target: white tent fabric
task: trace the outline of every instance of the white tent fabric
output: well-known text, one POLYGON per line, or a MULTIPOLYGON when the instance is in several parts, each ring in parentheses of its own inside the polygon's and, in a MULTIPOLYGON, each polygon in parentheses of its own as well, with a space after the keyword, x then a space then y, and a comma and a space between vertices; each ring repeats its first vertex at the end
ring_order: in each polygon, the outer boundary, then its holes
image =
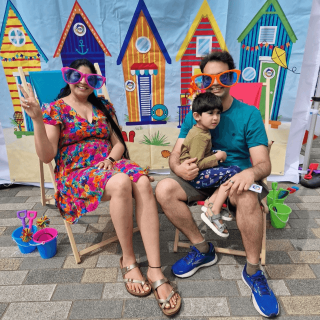
POLYGON ((1 124, 1 121, 0 124, 0 184, 7 184, 11 183, 10 178, 9 166, 8 161, 6 148, 5 141, 1 124))
POLYGON ((299 183, 299 173, 298 169, 299 163, 299 156, 303 139, 310 115, 311 101, 317 81, 320 62, 320 0, 313 0, 311 13, 305 48, 298 89, 292 119, 289 137, 287 145, 285 165, 285 173, 283 176, 273 175, 269 176, 267 180, 272 181, 289 181, 295 183, 299 183))

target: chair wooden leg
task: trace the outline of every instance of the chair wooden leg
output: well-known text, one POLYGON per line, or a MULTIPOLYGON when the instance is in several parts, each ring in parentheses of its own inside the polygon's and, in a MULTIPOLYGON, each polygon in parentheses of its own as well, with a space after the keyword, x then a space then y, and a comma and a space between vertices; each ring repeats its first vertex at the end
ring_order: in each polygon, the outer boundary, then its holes
POLYGON ((173 250, 175 252, 177 252, 178 249, 179 235, 180 232, 178 228, 176 228, 175 235, 174 245, 173 250))
MULTIPOLYGON (((47 204, 54 204, 55 202, 55 200, 53 196, 46 196, 45 192, 45 188, 44 183, 45 183, 44 176, 44 168, 43 163, 39 158, 40 181, 40 184, 41 200, 42 205, 44 206, 47 204)), ((50 163, 48 164, 52 181, 52 182, 55 192, 57 191, 56 184, 54 176, 54 172, 53 168, 52 163, 50 163)))
POLYGON ((263 215, 263 232, 262 245, 260 259, 261 257, 261 265, 265 266, 266 262, 266 213, 264 210, 263 215))
POLYGON ((50 174, 52 182, 55 192, 57 192, 57 188, 54 174, 54 171, 53 166, 51 161, 50 163, 48 163, 50 174))
POLYGON ((75 259, 75 260, 78 265, 81 261, 81 259, 75 242, 73 234, 71 228, 70 224, 65 220, 64 221, 64 222, 67 232, 71 246, 75 259))
POLYGON ((40 178, 40 186, 41 196, 41 200, 42 206, 45 206, 46 204, 45 187, 44 186, 44 171, 43 162, 39 159, 40 178))
MULTIPOLYGON (((118 241, 118 237, 117 236, 113 236, 115 237, 112 237, 99 243, 92 245, 89 247, 84 249, 79 252, 80 257, 80 259, 82 255, 86 254, 95 250, 103 247, 113 242, 118 241)), ((133 233, 138 232, 139 230, 139 228, 137 227, 133 229, 133 233)))

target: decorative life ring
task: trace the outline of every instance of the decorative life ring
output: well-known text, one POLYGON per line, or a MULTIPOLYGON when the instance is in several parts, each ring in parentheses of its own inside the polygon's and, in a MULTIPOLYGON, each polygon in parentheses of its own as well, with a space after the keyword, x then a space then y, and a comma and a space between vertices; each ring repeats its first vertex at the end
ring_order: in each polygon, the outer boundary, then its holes
POLYGON ((158 105, 154 105, 151 110, 151 115, 154 120, 160 121, 165 119, 168 115, 168 111, 167 107, 161 104, 156 104, 158 105))

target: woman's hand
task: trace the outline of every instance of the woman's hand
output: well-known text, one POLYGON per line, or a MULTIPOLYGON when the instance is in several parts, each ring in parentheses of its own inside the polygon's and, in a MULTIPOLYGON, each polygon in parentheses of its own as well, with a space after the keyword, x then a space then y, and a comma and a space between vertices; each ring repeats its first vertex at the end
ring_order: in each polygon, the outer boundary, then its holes
POLYGON ((25 111, 30 117, 33 120, 41 120, 42 122, 42 112, 39 104, 35 98, 34 93, 32 87, 30 83, 27 83, 28 89, 29 89, 29 93, 28 94, 20 84, 19 87, 24 97, 19 100, 21 100, 21 104, 25 111))
POLYGON ((100 169, 108 170, 112 170, 113 165, 111 161, 112 160, 106 159, 102 161, 97 164, 96 167, 98 167, 100 169))

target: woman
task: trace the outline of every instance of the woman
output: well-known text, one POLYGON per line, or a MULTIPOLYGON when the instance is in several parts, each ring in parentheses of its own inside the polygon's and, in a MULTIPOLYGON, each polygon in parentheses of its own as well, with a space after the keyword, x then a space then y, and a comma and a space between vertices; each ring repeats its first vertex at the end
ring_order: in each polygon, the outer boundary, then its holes
POLYGON ((94 89, 102 88, 105 78, 96 74, 96 70, 91 62, 85 59, 80 59, 73 62, 69 68, 62 68, 62 74, 67 85, 61 91, 56 101, 41 108, 35 99, 30 83, 28 84, 29 94, 19 86, 24 96, 21 100, 23 108, 33 121, 36 151, 39 157, 43 162, 48 163, 56 158, 55 176, 57 183, 56 203, 62 216, 70 223, 75 223, 86 213, 96 209, 100 201, 110 201, 110 213, 123 253, 120 263, 126 288, 130 294, 138 296, 147 296, 151 291, 150 283, 154 288, 154 292, 160 306, 165 314, 170 315, 177 313, 181 305, 181 298, 161 272, 159 241, 159 224, 157 208, 150 183, 146 172, 134 162, 128 160, 128 152, 120 130, 116 124, 115 111, 110 103, 95 96, 94 89), (145 248, 149 264, 147 275, 149 282, 144 279, 135 258, 132 241, 133 227, 133 221, 132 194, 136 202, 136 217, 145 248))

